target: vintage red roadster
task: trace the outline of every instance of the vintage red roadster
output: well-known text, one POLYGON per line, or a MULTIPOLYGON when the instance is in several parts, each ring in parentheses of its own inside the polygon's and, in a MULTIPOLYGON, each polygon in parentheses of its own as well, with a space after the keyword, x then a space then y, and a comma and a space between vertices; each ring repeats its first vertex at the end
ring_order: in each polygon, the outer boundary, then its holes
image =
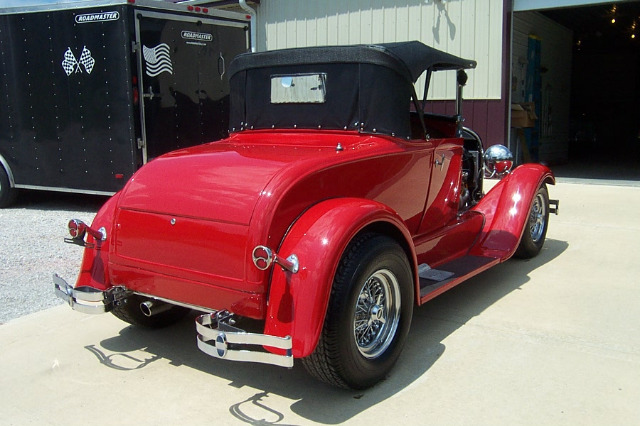
POLYGON ((540 164, 525 164, 512 169, 512 154, 501 144, 485 150, 478 134, 462 126, 461 97, 467 70, 477 63, 433 49, 417 41, 390 44, 303 48, 238 55, 230 67, 231 101, 230 136, 224 140, 168 153, 147 163, 99 210, 91 226, 74 219, 69 222, 70 242, 84 246, 83 264, 75 287, 54 274, 55 292, 74 309, 89 313, 109 312, 134 325, 157 327, 174 323, 192 309, 203 313, 196 318, 197 347, 213 357, 291 367, 298 357, 312 375, 328 383, 347 388, 367 388, 384 378, 397 360, 407 336, 415 307, 512 256, 533 257, 539 252, 545 240, 550 212, 557 212, 557 201, 549 201, 547 185, 555 183, 552 171, 540 164), (449 116, 424 113, 432 72, 457 71, 457 114, 449 116), (485 174, 501 179, 489 192, 482 190, 485 174), (425 73, 425 94, 418 98, 413 85, 425 73), (251 333, 242 322, 255 326, 251 333))

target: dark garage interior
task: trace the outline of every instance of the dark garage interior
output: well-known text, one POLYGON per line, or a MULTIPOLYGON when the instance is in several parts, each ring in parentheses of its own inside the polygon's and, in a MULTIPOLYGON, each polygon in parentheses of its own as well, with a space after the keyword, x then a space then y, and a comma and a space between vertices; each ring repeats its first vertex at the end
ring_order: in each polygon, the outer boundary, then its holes
POLYGON ((553 166, 557 176, 567 177, 640 181, 640 1, 627 2, 547 10, 540 13, 573 31, 573 40, 570 115, 570 133, 568 163, 553 166))

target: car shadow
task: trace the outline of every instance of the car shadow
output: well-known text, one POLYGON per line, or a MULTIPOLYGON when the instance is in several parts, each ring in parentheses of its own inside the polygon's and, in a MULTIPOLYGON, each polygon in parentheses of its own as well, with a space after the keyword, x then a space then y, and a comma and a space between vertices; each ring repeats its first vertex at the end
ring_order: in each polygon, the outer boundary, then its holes
POLYGON ((367 409, 409 387, 435 364, 446 351, 443 341, 471 319, 479 315, 497 301, 528 283, 530 272, 552 261, 567 249, 568 242, 547 239, 544 249, 536 258, 525 261, 514 259, 499 265, 467 281, 420 307, 414 309, 413 323, 404 349, 398 362, 387 378, 372 388, 360 391, 337 389, 319 382, 309 376, 299 360, 292 369, 250 363, 233 363, 212 358, 197 350, 193 321, 195 312, 177 324, 161 330, 151 330, 130 326, 124 327, 118 335, 86 347, 104 366, 120 370, 141 369, 162 357, 175 366, 184 365, 208 374, 225 379, 232 388, 249 387, 258 391, 248 399, 245 395, 229 407, 229 413, 238 420, 251 424, 282 424, 287 416, 269 405, 268 396, 277 395, 294 401, 290 407, 293 412, 309 421, 326 424, 337 424, 347 421, 367 409), (256 411, 262 415, 255 419, 256 411))

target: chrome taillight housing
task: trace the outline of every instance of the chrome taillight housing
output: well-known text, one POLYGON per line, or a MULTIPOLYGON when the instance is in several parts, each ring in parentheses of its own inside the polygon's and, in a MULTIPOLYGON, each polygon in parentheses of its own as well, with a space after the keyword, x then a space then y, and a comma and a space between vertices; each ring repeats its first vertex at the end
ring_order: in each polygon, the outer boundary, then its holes
POLYGON ((68 229, 69 233, 73 240, 83 240, 85 235, 88 233, 92 236, 98 241, 105 241, 107 238, 106 228, 102 227, 100 229, 96 230, 87 225, 82 221, 78 219, 71 219, 68 223, 68 229))

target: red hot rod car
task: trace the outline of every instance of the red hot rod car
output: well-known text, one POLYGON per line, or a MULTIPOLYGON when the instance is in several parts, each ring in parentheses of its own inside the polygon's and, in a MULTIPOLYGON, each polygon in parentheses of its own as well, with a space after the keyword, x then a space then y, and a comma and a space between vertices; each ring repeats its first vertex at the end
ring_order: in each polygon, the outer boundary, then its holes
POLYGON ((203 312, 196 320, 198 347, 213 357, 291 367, 298 357, 312 375, 328 383, 347 388, 367 388, 386 376, 399 356, 409 330, 414 305, 420 305, 469 278, 515 255, 534 257, 544 244, 550 211, 557 209, 557 202, 549 201, 546 185, 555 183, 549 168, 532 163, 511 170, 511 153, 500 144, 485 151, 477 134, 462 126, 461 95, 467 69, 475 67, 475 61, 459 58, 416 42, 293 49, 239 55, 230 66, 231 101, 230 138, 160 156, 140 169, 125 186, 101 208, 90 227, 77 219, 69 222, 70 242, 85 246, 82 267, 75 287, 55 275, 55 292, 77 310, 90 313, 110 312, 132 324, 156 327, 175 322, 191 309, 203 312), (424 113, 427 93, 433 71, 457 70, 458 110, 452 117, 424 113), (486 173, 503 178, 485 195, 483 178, 486 173), (427 74, 423 99, 415 94, 414 83, 423 73, 427 74), (259 324, 259 329, 249 333, 240 323, 259 324))

